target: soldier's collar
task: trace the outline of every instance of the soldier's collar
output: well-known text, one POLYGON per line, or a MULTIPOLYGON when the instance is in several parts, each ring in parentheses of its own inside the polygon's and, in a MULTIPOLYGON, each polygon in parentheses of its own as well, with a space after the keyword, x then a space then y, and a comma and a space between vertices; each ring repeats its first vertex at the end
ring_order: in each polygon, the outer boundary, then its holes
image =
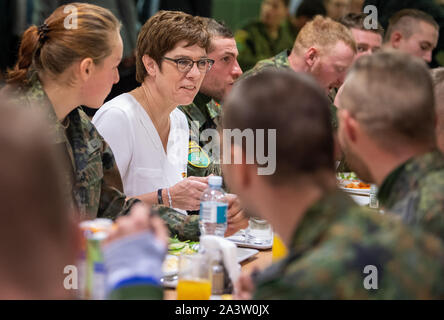
POLYGON ((383 206, 386 206, 391 193, 395 185, 399 180, 401 175, 407 170, 411 175, 411 180, 420 179, 424 175, 426 170, 437 168, 444 168, 444 160, 442 155, 439 150, 434 149, 424 154, 419 155, 411 158, 399 166, 388 175, 384 180, 380 188, 377 195, 378 199, 383 206))
POLYGON ((43 88, 42 84, 38 76, 37 72, 33 72, 30 76, 30 87, 27 92, 26 95, 31 108, 39 113, 44 115, 48 123, 50 130, 53 135, 54 141, 52 141, 56 144, 66 142, 67 140, 65 133, 65 129, 62 124, 58 119, 54 109, 46 93, 43 88))
POLYGON ((212 99, 212 98, 200 92, 195 96, 194 103, 198 106, 204 106, 209 103, 212 99))
POLYGON ((294 233, 291 244, 291 250, 295 253, 305 251, 316 245, 323 235, 331 226, 333 221, 339 216, 348 211, 349 207, 356 205, 351 198, 348 197, 338 189, 335 189, 326 193, 314 204, 306 211, 302 220, 297 227, 294 233))

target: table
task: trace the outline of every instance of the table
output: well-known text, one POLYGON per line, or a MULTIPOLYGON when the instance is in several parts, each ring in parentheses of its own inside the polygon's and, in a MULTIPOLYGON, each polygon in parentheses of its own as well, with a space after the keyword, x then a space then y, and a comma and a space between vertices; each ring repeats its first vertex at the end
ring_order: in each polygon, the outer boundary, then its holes
MULTIPOLYGON (((242 273, 249 274, 255 270, 263 270, 272 264, 272 250, 270 249, 268 250, 260 251, 259 253, 247 260, 241 263, 241 267, 242 273)), ((166 289, 164 292, 164 300, 177 300, 177 293, 175 289, 166 289)))

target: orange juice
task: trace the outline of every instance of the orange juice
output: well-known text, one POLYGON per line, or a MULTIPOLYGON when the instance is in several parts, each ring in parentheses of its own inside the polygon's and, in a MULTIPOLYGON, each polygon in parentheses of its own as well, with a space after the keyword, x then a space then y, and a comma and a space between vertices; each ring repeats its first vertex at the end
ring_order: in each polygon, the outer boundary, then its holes
POLYGON ((209 300, 211 296, 211 282, 208 280, 189 280, 183 279, 178 281, 177 290, 177 300, 209 300))
POLYGON ((273 262, 276 262, 286 257, 288 253, 288 251, 285 245, 279 236, 275 233, 273 241, 272 254, 272 258, 273 262))

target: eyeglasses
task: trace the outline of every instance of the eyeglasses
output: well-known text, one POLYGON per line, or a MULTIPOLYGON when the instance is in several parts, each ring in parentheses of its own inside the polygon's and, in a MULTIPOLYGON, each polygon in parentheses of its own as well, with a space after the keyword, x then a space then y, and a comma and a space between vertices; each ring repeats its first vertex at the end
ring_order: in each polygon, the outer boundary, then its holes
POLYGON ((196 64, 198 69, 201 73, 205 73, 209 71, 213 65, 215 61, 211 59, 201 59, 196 61, 190 60, 192 59, 184 58, 174 59, 166 57, 162 58, 169 61, 175 62, 179 71, 183 73, 188 73, 193 67, 196 62, 196 64))

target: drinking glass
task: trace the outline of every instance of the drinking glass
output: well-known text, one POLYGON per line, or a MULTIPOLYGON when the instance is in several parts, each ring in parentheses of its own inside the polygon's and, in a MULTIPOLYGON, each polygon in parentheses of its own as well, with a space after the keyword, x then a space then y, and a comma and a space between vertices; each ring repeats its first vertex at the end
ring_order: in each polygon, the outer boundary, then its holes
POLYGON ((245 232, 245 236, 246 242, 255 245, 271 245, 273 241, 273 232, 271 227, 266 220, 263 220, 256 218, 251 217, 249 220, 249 225, 245 232))
POLYGON ((209 300, 211 296, 211 266, 207 255, 199 253, 195 254, 189 255, 181 255, 179 258, 179 269, 177 291, 177 296, 178 300, 209 300))

